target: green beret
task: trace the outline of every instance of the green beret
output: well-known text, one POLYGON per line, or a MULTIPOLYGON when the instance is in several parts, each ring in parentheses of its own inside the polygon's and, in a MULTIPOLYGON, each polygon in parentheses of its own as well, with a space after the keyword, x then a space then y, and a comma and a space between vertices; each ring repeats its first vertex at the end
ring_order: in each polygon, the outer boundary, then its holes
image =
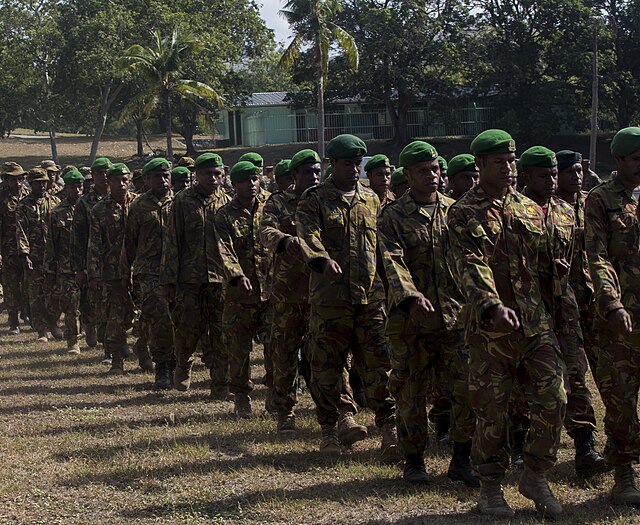
POLYGON ((577 163, 582 163, 582 153, 576 152, 569 150, 562 150, 556 153, 557 166, 559 171, 561 171, 570 167, 577 163))
POLYGON ((249 152, 244 154, 239 158, 239 162, 246 161, 250 162, 256 166, 262 168, 263 166, 263 157, 259 154, 255 152, 249 152))
POLYGON ((321 178, 321 181, 325 181, 326 179, 330 177, 333 172, 333 168, 332 166, 328 166, 321 178))
POLYGON ((172 170, 171 175, 171 183, 175 182, 179 180, 187 180, 191 177, 191 172, 188 167, 182 166, 178 166, 172 170))
POLYGON ((438 154, 435 148, 426 142, 422 141, 414 141, 404 147, 400 154, 399 160, 401 167, 406 167, 411 166, 420 162, 431 161, 438 159, 438 154))
POLYGON ((230 177, 231 181, 236 183, 246 181, 254 175, 259 175, 261 171, 259 167, 254 164, 250 161, 240 161, 231 168, 230 177))
POLYGON ((145 164, 142 169, 142 175, 145 175, 150 172, 157 170, 161 170, 163 171, 171 168, 171 165, 167 159, 161 157, 157 157, 152 159, 145 164))
POLYGON ((447 171, 448 169, 448 165, 446 160, 442 156, 438 156, 437 158, 439 166, 441 171, 447 171))
POLYGON ((273 170, 276 178, 288 175, 291 173, 290 166, 290 160, 284 159, 277 163, 273 170))
POLYGON ((310 164, 321 163, 321 160, 317 152, 311 149, 304 149, 297 152, 292 158, 290 162, 289 169, 292 171, 305 164, 310 164))
POLYGON ((112 164, 112 162, 106 157, 100 157, 96 158, 91 166, 91 170, 94 171, 98 171, 111 168, 112 164))
POLYGON ((222 159, 220 155, 213 153, 204 153, 199 155, 195 161, 194 166, 197 169, 201 168, 216 167, 222 167, 224 164, 222 159))
POLYGON ((450 180, 457 174, 463 172, 477 172, 478 170, 475 163, 475 157, 470 154, 460 154, 453 157, 449 163, 448 167, 447 174, 450 180))
POLYGON ((514 139, 505 131, 497 129, 490 129, 482 132, 474 138, 471 144, 471 150, 474 155, 479 156, 508 153, 515 152, 516 146, 514 139))
POLYGON ((391 167, 389 159, 386 155, 382 154, 377 154, 370 158, 364 167, 364 171, 368 172, 379 167, 391 167))
POLYGON ((520 165, 522 168, 531 167, 536 167, 549 168, 556 167, 558 163, 557 162, 555 153, 549 149, 543 146, 533 146, 522 153, 520 157, 520 165))
POLYGON ((611 143, 611 152, 614 157, 623 157, 640 150, 640 127, 627 127, 617 132, 611 143))
POLYGON ((391 175, 390 182, 390 186, 395 186, 407 182, 407 180, 404 174, 404 168, 400 167, 400 168, 395 169, 391 175))
POLYGON ((0 175, 5 176, 24 176, 26 173, 24 169, 18 164, 14 162, 9 161, 3 163, 0 169, 1 171, 0 175))
POLYGON ((364 156, 367 152, 366 144, 359 138, 350 134, 341 134, 332 139, 327 145, 326 150, 326 154, 329 158, 342 159, 353 159, 364 156))
POLYGON ((41 167, 37 167, 32 169, 28 173, 27 178, 30 183, 40 181, 49 181, 49 177, 46 169, 41 167))
POLYGON ((127 165, 123 163, 116 163, 111 166, 107 172, 107 177, 117 176, 124 175, 131 175, 131 171, 127 165))
POLYGON ((72 169, 65 173, 63 177, 64 184, 79 183, 83 183, 85 179, 83 175, 76 169, 72 169))

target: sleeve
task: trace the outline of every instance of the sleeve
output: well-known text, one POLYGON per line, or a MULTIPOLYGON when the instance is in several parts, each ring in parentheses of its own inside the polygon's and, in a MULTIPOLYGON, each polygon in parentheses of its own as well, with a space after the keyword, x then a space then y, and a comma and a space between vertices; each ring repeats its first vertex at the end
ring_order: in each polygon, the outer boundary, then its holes
POLYGON ((330 256, 323 244, 321 236, 322 232, 322 216, 319 203, 316 195, 312 194, 303 197, 300 201, 296 213, 296 225, 298 236, 301 240, 302 253, 305 260, 311 269, 316 272, 322 273, 322 263, 326 260, 330 260, 330 256))
POLYGON ((175 199, 171 205, 166 226, 163 233, 163 243, 160 268, 160 284, 163 285, 177 284, 178 280, 179 262, 179 247, 178 238, 181 221, 178 217, 181 207, 179 199, 175 199))
POLYGON ((609 231, 608 219, 605 205, 597 193, 591 193, 586 201, 585 212, 586 248, 590 271, 595 290, 597 307, 601 315, 605 317, 613 310, 624 308, 621 298, 621 289, 618 277, 609 256, 607 232, 609 231))
POLYGON ((74 261, 74 265, 77 271, 86 271, 89 230, 89 212, 88 207, 83 200, 79 200, 76 205, 73 224, 73 228, 75 240, 74 261))
POLYGON ((124 279, 129 279, 131 275, 131 269, 136 257, 139 235, 139 222, 138 218, 140 214, 138 211, 139 206, 134 204, 130 207, 125 226, 125 230, 120 262, 120 272, 124 279))
POLYGON ((58 237, 57 222, 55 219, 56 215, 53 211, 49 218, 49 226, 45 243, 45 247, 43 265, 43 270, 45 274, 56 274, 56 263, 55 265, 57 250, 56 241, 58 237))
POLYGON ((274 254, 283 251, 282 241, 291 236, 280 231, 280 214, 277 199, 273 196, 267 200, 263 209, 263 214, 259 229, 260 240, 263 246, 269 251, 274 254))
POLYGON ((245 276, 234 248, 232 227, 227 218, 223 208, 217 212, 215 219, 215 230, 224 274, 227 282, 230 282, 237 278, 245 276))
POLYGON ((29 230, 29 225, 28 210, 26 206, 19 204, 16 208, 16 238, 18 254, 21 255, 30 255, 29 230))
POLYGON ((103 262, 102 258, 103 250, 103 232, 99 221, 95 214, 95 206, 94 209, 90 211, 89 232, 86 267, 89 280, 102 278, 103 270, 103 262))

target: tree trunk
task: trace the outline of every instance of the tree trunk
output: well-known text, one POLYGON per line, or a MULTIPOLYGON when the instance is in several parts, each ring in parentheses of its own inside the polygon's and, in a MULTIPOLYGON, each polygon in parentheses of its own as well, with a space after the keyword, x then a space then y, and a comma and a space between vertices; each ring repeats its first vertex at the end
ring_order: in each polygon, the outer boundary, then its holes
POLYGON ((96 124, 88 164, 91 165, 96 158, 100 141, 105 128, 109 110, 113 103, 116 99, 123 87, 122 83, 111 93, 112 82, 111 80, 104 90, 102 98, 100 110, 96 124))
POLYGON ((194 134, 193 130, 189 125, 185 131, 184 139, 185 139, 186 150, 186 155, 192 157, 196 155, 196 150, 193 142, 193 138, 194 134))
POLYGON ((52 155, 52 159, 55 163, 59 165, 59 159, 57 147, 57 140, 55 131, 54 127, 50 125, 49 128, 49 135, 52 155))
POLYGON ((321 66, 319 66, 318 91, 317 123, 317 131, 318 153, 322 160, 325 156, 325 137, 324 114, 324 81, 321 66))
POLYGON ((143 123, 142 119, 135 119, 136 132, 137 148, 137 155, 140 159, 144 156, 143 137, 143 126, 142 128, 143 123))
POLYGON ((170 97, 168 93, 165 96, 166 120, 166 129, 167 151, 166 156, 169 161, 173 162, 172 134, 172 111, 170 97))

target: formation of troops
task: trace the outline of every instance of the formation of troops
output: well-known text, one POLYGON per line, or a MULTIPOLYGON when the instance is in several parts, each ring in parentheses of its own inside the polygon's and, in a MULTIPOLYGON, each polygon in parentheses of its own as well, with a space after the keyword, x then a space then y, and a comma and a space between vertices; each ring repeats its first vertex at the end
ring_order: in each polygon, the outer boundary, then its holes
POLYGON ((327 144, 327 160, 308 148, 276 164, 265 179, 261 155, 246 152, 229 170, 215 152, 180 160, 174 168, 164 158, 153 158, 138 172, 101 156, 88 168, 60 167, 50 160, 27 172, 15 162, 3 163, 0 199, 0 232, 4 299, 13 336, 30 324, 41 342, 65 338, 70 353, 80 354, 79 336, 83 331, 87 347, 102 345, 110 374, 123 374, 125 360, 135 355, 142 370, 155 371, 155 388, 188 391, 196 354, 211 372, 211 400, 232 400, 237 417, 252 417, 250 355, 255 341, 264 346, 266 409, 277 418, 277 432, 282 439, 297 435, 295 410, 302 375, 307 382, 321 429, 320 451, 329 455, 368 437, 368 429, 353 418, 361 405, 373 410, 381 439, 381 461, 404 461, 403 479, 416 483, 430 483, 424 456, 431 439, 453 443, 448 477, 479 490, 480 512, 508 518, 514 515, 500 488, 508 467, 522 468, 519 490, 544 516, 555 517, 564 511, 545 478, 556 461, 562 427, 575 442, 575 471, 581 479, 614 470, 613 502, 640 506, 633 468, 640 456, 640 427, 637 414, 640 367, 640 231, 635 189, 640 185, 640 127, 619 130, 610 146, 617 169, 606 182, 589 181, 580 153, 534 146, 516 156, 516 143, 506 131, 491 129, 477 135, 469 150, 446 161, 428 142, 414 141, 401 151, 397 170, 384 154, 369 157, 360 176, 367 145, 355 135, 339 135, 327 144), (586 377, 590 369, 606 408, 604 457, 595 448, 596 419, 586 377), (131 352, 126 337, 133 325, 137 340, 131 352))

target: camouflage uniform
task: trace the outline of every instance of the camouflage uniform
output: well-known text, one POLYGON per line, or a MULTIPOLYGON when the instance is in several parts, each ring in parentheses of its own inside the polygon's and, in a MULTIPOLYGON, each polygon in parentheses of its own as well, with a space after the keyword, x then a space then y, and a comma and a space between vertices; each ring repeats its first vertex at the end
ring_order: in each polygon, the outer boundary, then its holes
MULTIPOLYGON (((90 226, 90 216, 91 210, 95 205, 106 197, 99 194, 92 188, 89 192, 81 197, 76 204, 73 225, 75 240, 75 253, 74 266, 77 272, 86 272, 90 226)), ((98 339, 103 342, 105 326, 104 317, 101 313, 105 311, 102 304, 102 282, 99 282, 96 288, 89 288, 88 283, 84 283, 81 287, 80 311, 83 325, 98 327, 98 339)))
POLYGON ((23 266, 18 251, 16 241, 16 209, 18 202, 28 195, 28 191, 24 186, 16 196, 12 195, 8 189, 3 189, 0 193, 0 253, 2 260, 2 282, 4 294, 4 301, 10 318, 17 320, 18 314, 25 304, 27 298, 23 296, 23 266))
POLYGON ((59 300, 59 310, 55 315, 62 311, 65 315, 65 337, 69 345, 77 343, 79 330, 78 326, 79 320, 80 289, 75 280, 75 269, 74 265, 75 241, 73 230, 73 222, 75 206, 65 198, 51 213, 44 260, 44 273, 48 276, 55 276, 55 293, 59 300))
POLYGON ((176 285, 176 295, 172 313, 174 325, 174 349, 177 368, 190 369, 193 361, 193 354, 200 339, 209 339, 210 344, 203 344, 203 360, 211 372, 212 388, 226 388, 228 381, 228 356, 222 341, 222 320, 223 296, 221 266, 214 226, 214 217, 217 210, 231 200, 221 188, 209 196, 201 195, 196 185, 185 189, 175 195, 170 211, 164 237, 160 273, 160 285, 176 285))
POLYGON ((103 315, 106 321, 104 340, 105 351, 112 354, 115 363, 123 357, 123 352, 126 345, 126 332, 131 326, 133 318, 133 302, 128 290, 122 282, 124 277, 121 268, 121 255, 129 206, 135 198, 134 194, 126 193, 123 207, 109 196, 101 200, 90 211, 90 227, 87 262, 87 272, 89 281, 101 280, 103 284, 103 294, 102 303, 104 307, 103 315))
POLYGON ((531 200, 511 189, 502 201, 491 197, 478 184, 452 206, 447 217, 453 255, 468 304, 466 334, 469 347, 469 395, 477 419, 472 448, 472 460, 482 481, 501 481, 509 465, 508 420, 508 405, 514 380, 518 379, 522 385, 533 416, 528 440, 524 448, 526 465, 533 471, 543 473, 555 463, 566 402, 566 395, 563 385, 563 366, 550 312, 553 300, 553 276, 548 272, 551 267, 549 239, 541 209, 531 200), (488 310, 497 305, 503 305, 516 311, 521 323, 521 330, 508 334, 492 332, 485 317, 488 310))
POLYGON ((155 363, 170 363, 173 359, 173 330, 169 306, 159 282, 161 260, 163 244, 163 232, 169 220, 170 208, 173 198, 172 192, 160 199, 149 190, 134 201, 130 206, 126 222, 124 241, 124 248, 122 252, 122 273, 125 278, 133 277, 135 294, 141 310, 141 318, 145 319, 140 324, 143 339, 148 326, 148 331, 152 358, 155 363))
POLYGON ((43 265, 45 252, 45 246, 49 222, 50 213, 58 203, 58 198, 46 195, 37 199, 30 194, 19 202, 16 208, 16 230, 18 253, 22 256, 28 255, 33 264, 33 269, 25 277, 27 281, 27 293, 29 302, 32 325, 40 336, 46 335, 47 329, 51 327, 52 321, 47 311, 46 299, 43 293, 44 281, 43 265))
POLYGON ((456 382, 445 386, 445 391, 452 400, 453 414, 451 437, 455 442, 466 443, 471 441, 474 428, 474 418, 469 406, 467 379, 468 372, 462 327, 459 321, 463 300, 447 262, 446 214, 454 200, 439 194, 433 207, 418 204, 408 191, 399 199, 384 209, 378 221, 378 236, 389 286, 390 311, 387 331, 391 345, 391 372, 389 388, 396 401, 398 437, 405 456, 422 456, 428 439, 428 423, 426 415, 426 402, 427 390, 434 369, 440 369, 438 376, 454 377, 456 382), (422 298, 428 299, 436 310, 423 321, 410 318, 407 300, 422 298))
POLYGON ((590 192, 585 206, 586 245, 591 277, 595 288, 598 315, 602 321, 610 313, 623 307, 628 311, 634 322, 633 333, 626 335, 617 335, 607 330, 607 324, 602 322, 599 329, 600 353, 597 366, 597 376, 606 410, 604 421, 608 442, 606 453, 607 461, 616 466, 637 463, 640 455, 640 426, 637 413, 637 402, 640 385, 640 334, 637 323, 640 316, 640 239, 638 219, 638 203, 631 190, 626 190, 616 177, 602 184, 590 192))
POLYGON ((296 214, 297 233, 302 241, 304 257, 311 269, 309 299, 311 307, 310 320, 312 389, 316 400, 318 421, 323 426, 332 426, 338 422, 343 373, 349 349, 353 351, 354 365, 365 384, 368 406, 375 411, 377 426, 383 426, 394 421, 395 407, 387 386, 390 370, 389 346, 385 331, 386 318, 384 286, 376 270, 377 231, 376 220, 380 207, 377 195, 357 182, 354 197, 346 197, 330 179, 324 183, 309 189, 302 195, 296 214), (322 273, 322 263, 334 259, 342 268, 342 274, 330 281, 322 273))
MULTIPOLYGON (((248 395, 252 389, 250 378, 250 355, 253 337, 260 331, 264 331, 268 296, 268 289, 267 285, 269 262, 266 251, 258 236, 264 205, 269 195, 266 191, 259 191, 253 210, 245 209, 236 198, 221 208, 215 216, 215 227, 224 274, 225 290, 225 302, 223 316, 223 328, 224 340, 229 355, 230 391, 237 395, 248 395), (251 293, 240 290, 233 281, 244 276, 251 281, 252 289, 251 293)), ((265 350, 265 356, 270 355, 265 350)))

